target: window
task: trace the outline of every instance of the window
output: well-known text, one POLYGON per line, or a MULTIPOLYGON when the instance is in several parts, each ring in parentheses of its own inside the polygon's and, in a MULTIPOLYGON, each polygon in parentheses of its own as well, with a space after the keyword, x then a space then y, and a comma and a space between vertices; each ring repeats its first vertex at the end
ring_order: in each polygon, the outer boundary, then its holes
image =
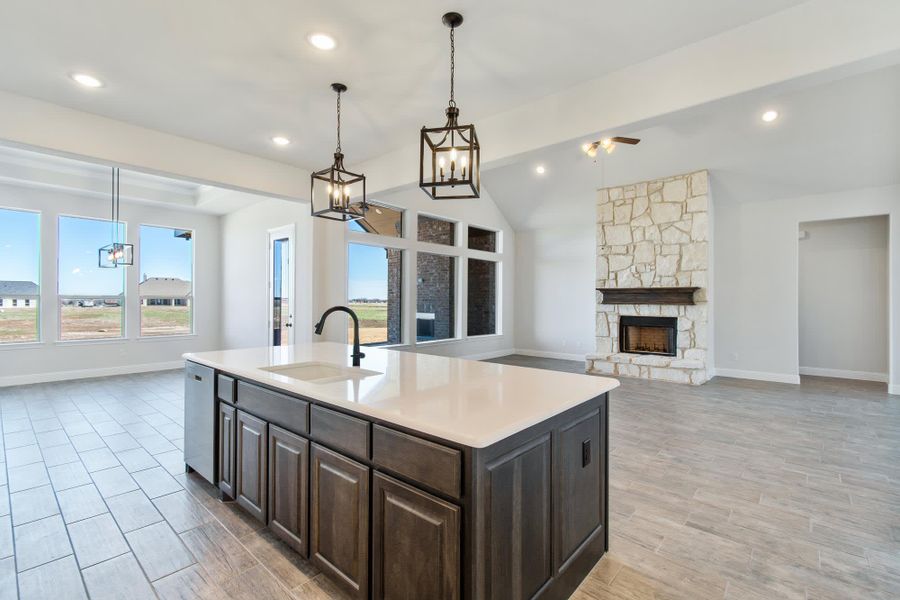
POLYGON ((419 252, 417 256, 417 294, 416 317, 416 341, 448 339, 456 337, 455 320, 455 281, 456 261, 455 257, 419 252))
POLYGON ((453 246, 455 245, 455 239, 456 223, 449 221, 423 215, 418 215, 418 241, 453 246))
POLYGON ((0 343, 34 342, 39 340, 40 248, 40 213, 30 211, 7 209, 0 209, 0 343))
POLYGON ((469 226, 468 229, 468 248, 474 250, 478 250, 490 252, 497 252, 497 232, 469 226))
MULTIPOLYGON (((350 243, 348 247, 348 305, 359 316, 360 342, 365 345, 398 344, 402 342, 401 323, 402 251, 398 249, 350 243)), ((353 342, 353 327, 350 321, 348 332, 348 341, 353 342)))
POLYGON ((497 276, 498 268, 496 262, 469 258, 468 263, 467 321, 467 336, 487 335, 497 333, 496 313, 497 297, 497 276))
POLYGON ((111 269, 98 267, 98 248, 108 244, 114 235, 125 240, 125 223, 119 223, 114 226, 108 221, 79 217, 59 216, 58 268, 59 318, 60 340, 79 340, 120 338, 124 336, 124 289, 126 266, 111 269))
POLYGON ((382 205, 373 203, 369 203, 369 209, 363 219, 349 222, 348 227, 350 231, 375 234, 390 237, 400 238, 403 234, 403 211, 382 205))
POLYGON ((193 231, 148 225, 140 225, 140 262, 141 276, 139 285, 140 307, 140 336, 166 336, 191 334, 193 330, 193 231))

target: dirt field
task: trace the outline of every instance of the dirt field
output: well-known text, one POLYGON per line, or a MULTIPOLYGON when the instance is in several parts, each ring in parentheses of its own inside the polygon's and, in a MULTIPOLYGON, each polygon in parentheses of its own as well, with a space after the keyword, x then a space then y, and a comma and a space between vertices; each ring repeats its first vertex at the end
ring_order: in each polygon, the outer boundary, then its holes
MULTIPOLYGON (((103 339, 122 337, 122 307, 86 307, 64 306, 61 311, 61 340, 103 339)), ((191 330, 191 315, 189 307, 141 306, 141 336, 152 336, 189 334, 191 330)), ((37 308, 32 308, 0 309, 0 342, 20 342, 37 341, 37 308)))
POLYGON ((122 307, 111 307, 101 306, 89 307, 63 306, 61 309, 60 340, 77 340, 115 338, 122 336, 122 307))
MULTIPOLYGON (((349 304, 349 306, 357 315, 360 321, 360 341, 362 344, 371 343, 383 343, 387 341, 387 303, 375 304, 367 304, 349 304)), ((348 328, 348 341, 352 342, 353 335, 352 320, 348 328)))
POLYGON ((191 307, 141 306, 141 334, 145 336, 174 335, 191 334, 191 307))
POLYGON ((29 308, 6 308, 0 309, 0 343, 9 342, 28 342, 37 340, 37 307, 31 307, 29 308))

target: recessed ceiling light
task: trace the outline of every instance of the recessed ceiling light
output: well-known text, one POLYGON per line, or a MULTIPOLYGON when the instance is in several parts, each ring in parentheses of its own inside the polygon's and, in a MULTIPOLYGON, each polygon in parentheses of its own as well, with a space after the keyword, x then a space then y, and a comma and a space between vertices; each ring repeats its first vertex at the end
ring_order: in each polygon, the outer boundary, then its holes
POLYGON ((83 73, 72 73, 70 76, 73 81, 85 87, 94 88, 98 88, 103 86, 103 82, 97 78, 91 75, 83 73))
POLYGON ((271 140, 275 145, 282 146, 286 146, 290 144, 291 140, 285 137, 281 136, 276 136, 271 138, 271 140))
POLYGON ((308 36, 309 43, 319 50, 333 50, 336 46, 336 40, 331 36, 324 33, 313 33, 308 36))
POLYGON ((538 165, 537 167, 536 165, 535 172, 538 174, 544 174, 545 172, 545 167, 542 165, 538 165))
POLYGON ((779 115, 777 111, 773 110, 769 110, 764 112, 761 117, 764 122, 771 122, 777 119, 779 115))

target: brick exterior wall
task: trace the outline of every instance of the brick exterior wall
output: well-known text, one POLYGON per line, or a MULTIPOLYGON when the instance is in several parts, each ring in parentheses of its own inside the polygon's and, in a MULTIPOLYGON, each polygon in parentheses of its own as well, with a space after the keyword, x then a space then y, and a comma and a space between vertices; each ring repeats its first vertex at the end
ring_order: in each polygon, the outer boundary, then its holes
POLYGON ((402 342, 401 328, 402 316, 401 294, 402 270, 402 251, 397 249, 386 249, 388 268, 388 284, 387 343, 392 344, 398 344, 402 342))
POLYGON ((418 217, 418 241, 447 245, 455 245, 455 234, 456 224, 451 222, 420 215, 418 217))
POLYGON ((483 335, 496 333, 496 288, 497 272, 496 263, 489 261, 468 259, 467 326, 467 336, 483 335))
POLYGON ((470 249, 491 252, 496 252, 496 232, 470 226, 468 229, 468 248, 470 249))
POLYGON ((455 337, 455 259, 452 257, 419 252, 417 263, 417 312, 435 312, 434 339, 443 339, 455 337))

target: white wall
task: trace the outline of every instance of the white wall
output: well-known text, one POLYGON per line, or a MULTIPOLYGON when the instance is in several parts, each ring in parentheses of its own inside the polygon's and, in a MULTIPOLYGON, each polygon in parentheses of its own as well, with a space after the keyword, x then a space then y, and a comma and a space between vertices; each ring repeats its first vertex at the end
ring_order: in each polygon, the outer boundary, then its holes
POLYGON ((269 345, 268 314, 268 230, 290 225, 295 227, 295 257, 294 270, 295 284, 294 329, 297 341, 309 341, 313 320, 312 302, 313 292, 312 262, 313 254, 312 226, 308 203, 271 199, 265 200, 223 216, 221 222, 222 256, 220 275, 222 283, 221 312, 222 349, 264 346, 269 345))
POLYGON ((126 338, 121 340, 97 341, 57 341, 58 322, 57 299, 57 223, 59 214, 74 215, 108 219, 109 202, 88 196, 37 187, 0 184, 0 207, 41 211, 41 343, 0 345, 0 385, 4 385, 166 368, 173 368, 180 364, 182 353, 215 349, 220 345, 219 274, 220 256, 219 217, 138 203, 122 202, 122 220, 127 222, 127 242, 135 244, 135 266, 128 267, 126 290, 126 338), (139 273, 139 224, 167 226, 194 230, 194 335, 139 339, 139 307, 137 302, 139 273))
POLYGON ((900 186, 887 186, 775 201, 717 203, 714 224, 716 236, 714 247, 716 287, 716 370, 719 375, 737 376, 797 383, 799 379, 799 224, 803 222, 885 215, 890 217, 889 246, 889 353, 890 389, 892 393, 900 393, 900 186))
POLYGON ((842 377, 887 381, 888 365, 888 219, 884 216, 802 223, 799 227, 804 234, 799 243, 799 357, 801 374, 842 377))
POLYGON ((536 230, 519 231, 516 235, 516 317, 515 340, 518 351, 533 355, 580 360, 595 350, 596 248, 596 235, 592 218, 583 225, 536 230))

